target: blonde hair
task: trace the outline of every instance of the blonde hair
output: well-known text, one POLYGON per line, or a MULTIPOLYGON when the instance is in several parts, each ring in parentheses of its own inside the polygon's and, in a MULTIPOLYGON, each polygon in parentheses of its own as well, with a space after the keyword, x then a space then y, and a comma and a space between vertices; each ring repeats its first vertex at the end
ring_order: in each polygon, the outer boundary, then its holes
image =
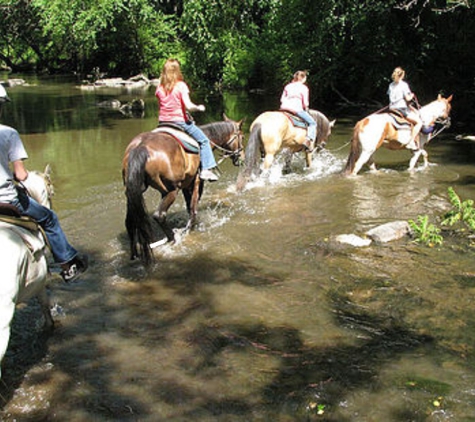
POLYGON ((307 71, 303 71, 299 70, 300 71, 295 72, 293 76, 292 82, 296 82, 304 80, 307 76, 307 71))
POLYGON ((164 64, 160 78, 160 84, 164 89, 167 94, 171 92, 178 81, 183 81, 183 76, 180 67, 180 62, 176 59, 168 59, 164 64))
POLYGON ((393 72, 392 75, 392 80, 396 82, 398 82, 405 77, 405 71, 400 67, 396 67, 393 72))

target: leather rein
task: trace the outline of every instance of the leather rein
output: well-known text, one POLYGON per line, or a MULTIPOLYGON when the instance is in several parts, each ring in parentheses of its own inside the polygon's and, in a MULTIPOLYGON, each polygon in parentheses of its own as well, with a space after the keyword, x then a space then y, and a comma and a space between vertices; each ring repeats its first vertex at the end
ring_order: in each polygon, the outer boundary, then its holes
POLYGON ((243 136, 242 131, 238 127, 234 127, 234 132, 228 141, 222 146, 216 144, 215 142, 211 141, 210 142, 213 147, 217 149, 221 152, 222 158, 218 161, 218 165, 222 163, 226 158, 231 158, 240 155, 244 147, 239 146, 236 150, 232 151, 227 147, 231 146, 235 140, 243 136))

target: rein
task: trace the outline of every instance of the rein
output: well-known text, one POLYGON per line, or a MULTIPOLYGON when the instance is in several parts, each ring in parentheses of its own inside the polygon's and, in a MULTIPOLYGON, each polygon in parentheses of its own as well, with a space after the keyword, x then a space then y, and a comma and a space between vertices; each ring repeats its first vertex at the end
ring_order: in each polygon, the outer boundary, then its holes
POLYGON ((436 119, 434 123, 434 127, 436 124, 440 125, 440 127, 434 131, 431 137, 430 138, 431 140, 437 136, 451 125, 450 118, 445 118, 447 119, 436 119))
POLYGON ((240 147, 234 151, 230 151, 227 147, 228 147, 240 136, 240 132, 239 128, 235 128, 235 130, 233 134, 230 138, 224 145, 224 147, 220 145, 217 145, 215 142, 211 141, 210 142, 212 146, 220 151, 222 155, 222 158, 218 161, 218 165, 220 164, 227 158, 233 157, 238 155, 242 152, 243 148, 244 147, 240 147))

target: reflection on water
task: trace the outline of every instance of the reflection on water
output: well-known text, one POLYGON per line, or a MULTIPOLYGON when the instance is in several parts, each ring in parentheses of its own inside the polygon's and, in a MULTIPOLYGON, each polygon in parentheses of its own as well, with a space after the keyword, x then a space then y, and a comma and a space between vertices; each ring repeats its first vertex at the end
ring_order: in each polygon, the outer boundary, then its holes
MULTIPOLYGON (((18 312, 4 371, 6 387, 1 387, 2 420, 39 420, 242 421, 246 420, 409 421, 471 420, 475 409, 473 355, 475 268, 472 250, 449 239, 441 249, 424 248, 405 240, 358 249, 336 247, 328 240, 338 234, 364 231, 381 223, 427 214, 435 218, 447 208, 447 187, 452 186, 464 198, 475 198, 470 163, 453 161, 458 145, 447 136, 431 144, 428 155, 434 164, 425 172, 406 173, 407 154, 382 151, 376 160, 382 172, 346 179, 339 174, 344 167, 353 120, 339 118, 327 151, 316 157, 311 169, 305 170, 302 157, 294 157, 294 174, 282 175, 278 162, 270 175, 238 195, 233 187, 239 170, 224 162, 220 182, 206 185, 200 204, 197 229, 176 244, 156 248, 157 262, 148 272, 139 263, 130 263, 124 224, 125 206, 120 170, 123 151, 133 135, 155 127, 156 105, 152 91, 143 93, 147 108, 144 118, 135 119, 97 109, 94 104, 108 96, 101 92, 78 93, 73 85, 52 83, 48 86, 12 88, 13 108, 7 116, 11 124, 19 126, 30 154, 29 168, 43 168, 48 161, 53 165, 56 192, 55 207, 72 242, 92 255, 92 265, 83 282, 66 286, 54 275, 51 287, 52 301, 61 312, 55 317, 59 327, 51 338, 43 339, 31 323, 41 315, 35 304, 18 312)), ((207 118, 219 119, 223 109, 233 120, 246 116, 248 126, 266 103, 239 93, 223 98, 207 98, 207 118)), ((182 198, 170 209, 170 221, 180 231, 188 220, 182 198)), ((158 204, 158 193, 149 191, 145 197, 150 210, 158 204)), ((117 91, 108 94, 123 101, 140 94, 117 91)))

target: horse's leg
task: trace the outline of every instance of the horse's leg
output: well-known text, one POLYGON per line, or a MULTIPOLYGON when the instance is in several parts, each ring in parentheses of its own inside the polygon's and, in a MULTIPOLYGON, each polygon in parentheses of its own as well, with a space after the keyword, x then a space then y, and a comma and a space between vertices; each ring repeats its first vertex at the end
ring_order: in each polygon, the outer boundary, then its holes
POLYGON ((263 165, 264 170, 268 170, 271 167, 274 160, 275 154, 267 153, 265 156, 264 160, 263 165))
POLYGON ((413 151, 413 155, 410 161, 408 170, 411 171, 413 171, 415 167, 420 156, 421 155, 423 154, 423 150, 419 150, 421 149, 413 151))
POLYGON ((283 173, 286 174, 290 173, 291 171, 291 163, 293 155, 293 154, 289 149, 285 149, 283 152, 284 158, 284 164, 283 173))
POLYGON ((185 229, 187 231, 191 230, 195 224, 197 215, 198 205, 199 199, 201 195, 200 186, 201 188, 201 182, 197 176, 195 180, 190 188, 182 190, 183 192, 187 206, 187 208, 189 215, 189 220, 185 229))
POLYGON ((43 288, 40 291, 37 296, 41 307, 44 318, 44 329, 47 331, 51 331, 54 327, 54 321, 51 314, 51 309, 50 300, 45 286, 43 284, 43 288))
POLYGON ((312 153, 310 152, 306 152, 305 154, 306 164, 307 168, 310 168, 312 163, 312 153))
POLYGON ((170 192, 169 192, 162 196, 162 199, 159 206, 155 212, 153 213, 153 217, 158 223, 164 232, 169 242, 175 241, 174 231, 169 227, 166 220, 167 212, 170 207, 175 201, 178 193, 178 189, 176 189, 170 192))
MULTIPOLYGON (((353 170, 352 175, 356 175, 367 162, 372 159, 372 154, 373 156, 374 151, 371 151, 363 150, 360 155, 356 162, 353 170)), ((374 162, 372 162, 373 167, 374 166, 374 162)))
POLYGON ((424 162, 424 168, 427 168, 429 166, 428 153, 423 149, 421 149, 424 162))
POLYGON ((367 163, 371 172, 376 172, 377 170, 377 169, 376 165, 374 161, 373 154, 369 159, 367 163))

